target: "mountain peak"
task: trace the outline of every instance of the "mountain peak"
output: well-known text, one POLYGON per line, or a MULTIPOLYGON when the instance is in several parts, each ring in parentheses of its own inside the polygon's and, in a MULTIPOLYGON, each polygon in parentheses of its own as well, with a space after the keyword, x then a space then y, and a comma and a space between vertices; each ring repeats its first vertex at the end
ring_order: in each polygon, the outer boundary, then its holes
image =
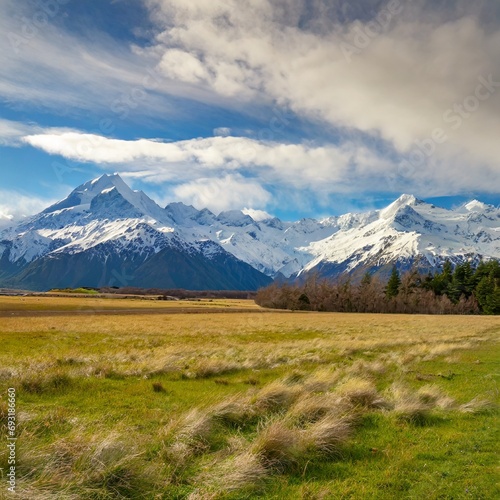
POLYGON ((178 224, 184 224, 188 221, 193 221, 200 212, 191 205, 187 205, 181 202, 172 202, 167 205, 164 209, 173 221, 178 224))
POLYGON ((239 226, 239 227, 249 225, 254 223, 254 219, 240 210, 230 210, 221 212, 217 217, 217 220, 224 225, 239 226))
POLYGON ((474 199, 464 204, 463 207, 466 210, 470 212, 481 212, 489 208, 489 205, 486 204, 476 199, 474 199))
POLYGON ((43 213, 51 213, 59 210, 73 208, 90 205, 93 199, 104 191, 114 188, 128 201, 131 195, 135 194, 116 172, 115 174, 105 174, 90 181, 85 182, 73 190, 67 197, 44 210, 43 213))
POLYGON ((92 262, 94 275, 105 280, 113 266, 135 266, 139 276, 146 264, 149 276, 139 283, 146 284, 157 283, 160 274, 167 284, 171 272, 180 275, 190 272, 189 286, 226 286, 228 274, 260 272, 270 276, 304 276, 311 271, 322 277, 335 279, 345 273, 360 276, 368 270, 383 273, 396 262, 404 266, 421 265, 426 272, 448 259, 455 263, 471 259, 500 259, 498 225, 500 209, 474 200, 454 210, 439 209, 408 194, 402 195, 385 209, 318 220, 310 219, 284 223, 277 219, 264 218, 269 214, 249 209, 225 211, 216 216, 207 209, 198 210, 177 201, 161 208, 141 191, 133 191, 118 174, 107 174, 87 182, 76 188, 67 198, 9 230, 2 231, 0 239, 0 261, 9 267, 0 269, 0 281, 13 268, 22 285, 34 265, 40 274, 37 286, 48 286, 49 275, 69 277, 63 286, 89 284, 88 263, 92 262), (212 271, 220 274, 200 284, 193 278, 212 262, 223 266, 212 271), (246 264, 235 269, 227 258, 230 254, 246 264))
POLYGON ((423 202, 415 197, 414 195, 406 194, 402 194, 399 198, 389 205, 384 209, 380 211, 381 218, 387 219, 392 217, 402 208, 406 206, 414 206, 423 202))
POLYGON ((168 215, 157 204, 141 191, 133 191, 123 180, 118 173, 113 174, 106 174, 82 184, 72 191, 68 197, 46 209, 42 214, 52 214, 61 210, 69 210, 75 213, 89 210, 96 217, 107 217, 122 218, 143 216, 157 221, 169 223, 168 215))
POLYGON ((123 182, 119 174, 115 172, 116 173, 110 174, 102 174, 101 176, 97 177, 92 180, 84 184, 90 183, 92 185, 96 184, 96 183, 108 180, 112 182, 114 180, 118 180, 123 182))

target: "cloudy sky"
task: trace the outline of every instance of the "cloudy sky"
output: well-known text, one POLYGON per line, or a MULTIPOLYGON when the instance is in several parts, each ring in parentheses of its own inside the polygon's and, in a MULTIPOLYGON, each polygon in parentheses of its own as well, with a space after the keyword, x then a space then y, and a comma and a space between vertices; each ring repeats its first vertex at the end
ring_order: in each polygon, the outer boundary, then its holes
POLYGON ((134 189, 142 189, 161 205, 177 200, 216 212, 243 207, 263 210, 286 219, 334 214, 383 206, 405 192, 447 207, 475 197, 498 206, 500 173, 500 2, 493 0, 462 1, 398 0, 85 0, 0 0, 0 216, 30 214, 67 195, 72 188, 103 173, 119 172, 134 189))

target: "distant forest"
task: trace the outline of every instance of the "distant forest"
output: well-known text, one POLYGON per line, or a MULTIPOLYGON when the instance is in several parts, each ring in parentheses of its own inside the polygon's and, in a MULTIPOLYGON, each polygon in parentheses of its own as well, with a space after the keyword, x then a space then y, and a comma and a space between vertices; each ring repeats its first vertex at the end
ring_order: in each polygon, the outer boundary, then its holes
POLYGON ((433 314, 500 314, 500 265, 498 261, 493 260, 488 262, 481 262, 475 268, 468 262, 453 267, 449 261, 445 262, 441 271, 434 274, 423 275, 414 269, 401 275, 395 266, 387 283, 367 273, 359 284, 353 284, 348 278, 342 281, 333 282, 312 276, 302 285, 274 283, 258 291, 255 300, 257 304, 264 307, 282 309, 342 312, 433 314))

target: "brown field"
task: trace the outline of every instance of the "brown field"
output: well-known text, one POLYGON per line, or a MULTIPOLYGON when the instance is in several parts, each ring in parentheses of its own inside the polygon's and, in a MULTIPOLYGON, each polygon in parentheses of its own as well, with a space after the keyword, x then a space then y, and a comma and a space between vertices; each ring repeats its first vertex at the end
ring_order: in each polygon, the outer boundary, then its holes
MULTIPOLYGON (((405 498, 494 498, 498 489, 494 476, 499 443, 493 431, 497 426, 500 321, 497 317, 351 314, 266 311, 245 300, 158 301, 85 297, 1 297, 0 302, 0 415, 7 387, 15 387, 18 395, 19 437, 19 498, 48 499, 175 498, 198 499, 289 498, 293 499, 360 498, 394 499, 405 498)), ((0 449, 0 468, 5 467, 6 451, 0 449)))

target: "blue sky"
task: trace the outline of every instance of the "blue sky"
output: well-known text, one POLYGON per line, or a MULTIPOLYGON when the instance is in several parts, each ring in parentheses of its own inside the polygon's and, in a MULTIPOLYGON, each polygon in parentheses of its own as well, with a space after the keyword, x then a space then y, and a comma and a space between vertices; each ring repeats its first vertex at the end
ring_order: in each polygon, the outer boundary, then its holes
POLYGON ((428 1, 254 0, 246 3, 235 0, 87 0, 4 0, 0 5, 0 218, 28 215, 67 195, 75 186, 104 173, 119 172, 134 189, 142 189, 161 205, 178 200, 217 212, 229 209, 255 208, 288 219, 339 214, 384 206, 405 192, 447 207, 474 198, 496 205, 500 204, 500 5, 496 0, 432 2, 428 1))

